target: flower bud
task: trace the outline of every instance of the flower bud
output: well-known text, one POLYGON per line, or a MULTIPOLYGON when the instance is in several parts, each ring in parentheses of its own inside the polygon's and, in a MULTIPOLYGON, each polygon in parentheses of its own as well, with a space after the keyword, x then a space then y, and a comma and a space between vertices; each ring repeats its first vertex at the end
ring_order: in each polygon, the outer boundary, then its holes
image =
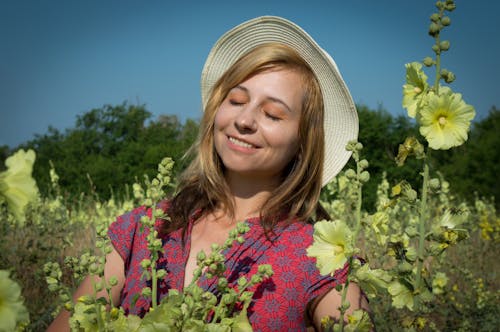
POLYGON ((444 7, 444 3, 440 1, 437 1, 435 5, 436 5, 437 9, 440 9, 444 7))
POLYGON ((71 302, 67 302, 64 304, 64 308, 68 311, 72 311, 74 307, 72 302, 70 301, 71 302))
POLYGON ((348 169, 347 171, 346 169, 345 176, 349 179, 354 179, 356 176, 356 172, 352 169, 348 169))
POLYGON ((82 295, 76 300, 80 303, 86 304, 88 305, 93 303, 94 302, 94 298, 92 296, 88 295, 82 295))
POLYGON ((349 141, 346 146, 346 150, 349 151, 353 151, 355 150, 355 146, 357 142, 358 141, 353 140, 351 141, 349 141))
POLYGON ((401 263, 397 266, 398 270, 400 272, 406 273, 404 272, 411 272, 413 268, 412 264, 409 263, 405 261, 401 263))
POLYGON ((246 286, 247 282, 247 279, 243 276, 239 278, 237 282, 238 286, 238 287, 242 287, 246 286))
POLYGON ((456 7, 455 3, 447 3, 445 7, 446 10, 451 12, 452 11, 455 9, 456 9, 456 7))
POLYGON ((370 178, 370 176, 369 172, 365 171, 363 171, 360 175, 360 181, 364 183, 368 182, 370 178))
POLYGON ((111 276, 113 277, 110 277, 109 281, 108 281, 110 286, 112 286, 112 287, 117 285, 118 284, 118 280, 115 276, 111 276))
POLYGON ((430 20, 433 22, 438 22, 440 17, 439 18, 439 14, 438 13, 434 13, 430 16, 430 20))
POLYGON ((433 59, 430 57, 425 57, 423 61, 423 64, 428 67, 432 66, 434 63, 433 59))
POLYGON ((224 289, 228 286, 228 282, 226 278, 220 278, 218 282, 218 285, 219 289, 224 289))
POLYGON ((364 169, 368 168, 369 164, 369 162, 365 159, 364 159, 359 162, 359 166, 364 169))
POLYGON ((433 22, 433 23, 430 24, 429 29, 429 35, 434 36, 438 34, 440 30, 440 29, 439 25, 433 22))
POLYGON ((417 252, 415 248, 410 246, 410 247, 407 248, 406 255, 406 260, 410 262, 414 262, 417 258, 417 252))
POLYGON ((450 46, 450 42, 447 40, 445 40, 440 42, 440 48, 442 51, 446 51, 449 50, 450 46))
POLYGON ((251 279, 251 283, 254 285, 259 283, 262 282, 263 278, 261 275, 255 274, 253 275, 252 275, 251 279))
POLYGON ((347 300, 345 300, 343 304, 341 304, 340 310, 345 311, 350 307, 350 302, 347 300))
POLYGON ((434 178, 430 180, 429 183, 430 188, 434 190, 438 190, 440 187, 440 183, 439 179, 435 178, 434 178))
POLYGON ((167 274, 166 270, 162 269, 158 269, 157 272, 156 278, 157 277, 159 279, 160 279, 164 278, 167 274))
POLYGON ((89 269, 89 273, 92 274, 96 274, 98 270, 98 267, 96 263, 92 263, 91 265, 90 263, 89 269))
POLYGON ((152 295, 152 291, 150 287, 146 287, 142 289, 141 294, 142 295, 146 297, 150 297, 152 295))
POLYGON ((150 267, 151 265, 151 261, 148 259, 143 259, 140 264, 143 269, 146 269, 150 267))
POLYGON ((406 227, 405 232, 409 237, 414 237, 418 235, 419 234, 417 228, 413 225, 408 225, 410 226, 406 227))
POLYGON ((409 189, 405 194, 406 198, 411 202, 415 201, 417 198, 417 192, 415 190, 411 189, 409 189))
POLYGON ((202 262, 206 259, 206 255, 204 251, 200 251, 197 255, 197 260, 198 262, 202 262))
POLYGON ((359 142, 357 142, 355 146, 355 148, 358 152, 359 151, 363 149, 363 144, 359 142))
POLYGON ((451 24, 451 20, 448 16, 444 16, 441 20, 442 25, 445 26, 449 26, 451 24))
POLYGON ((117 307, 113 307, 110 311, 110 314, 111 318, 116 319, 118 317, 119 313, 119 309, 117 307))
POLYGON ((104 286, 102 281, 99 281, 95 283, 95 287, 94 285, 96 291, 98 292, 104 289, 104 286))
POLYGON ((454 73, 450 72, 449 72, 447 76, 444 78, 446 83, 452 83, 455 79, 456 78, 454 73))

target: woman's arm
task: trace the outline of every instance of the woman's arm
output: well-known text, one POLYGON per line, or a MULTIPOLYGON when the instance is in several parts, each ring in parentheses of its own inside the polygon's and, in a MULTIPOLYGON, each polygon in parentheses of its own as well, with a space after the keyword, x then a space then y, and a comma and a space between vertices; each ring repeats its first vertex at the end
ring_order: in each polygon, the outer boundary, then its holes
MULTIPOLYGON (((106 262, 104 272, 104 276, 107 281, 110 277, 115 276, 118 280, 118 284, 111 289, 111 300, 115 306, 119 306, 120 294, 125 281, 124 268, 124 261, 117 251, 113 248, 112 252, 106 256, 106 262)), ((53 332, 70 331, 69 322, 70 314, 67 310, 63 309, 62 310, 48 328, 46 332, 53 332)), ((93 283, 98 282, 100 278, 93 276, 86 276, 73 295, 73 301, 75 302, 80 296, 93 294, 93 283)), ((97 297, 107 297, 106 289, 97 293, 97 297)))
MULTIPOLYGON (((340 317, 341 293, 335 289, 331 289, 322 297, 316 300, 312 303, 313 315, 313 322, 317 331, 322 331, 321 324, 321 319, 326 316, 329 316, 338 321, 340 317)), ((350 307, 347 310, 346 314, 352 314, 353 311, 359 309, 363 309, 369 312, 368 301, 357 284, 351 282, 348 287, 346 296, 346 300, 350 303, 350 307)))

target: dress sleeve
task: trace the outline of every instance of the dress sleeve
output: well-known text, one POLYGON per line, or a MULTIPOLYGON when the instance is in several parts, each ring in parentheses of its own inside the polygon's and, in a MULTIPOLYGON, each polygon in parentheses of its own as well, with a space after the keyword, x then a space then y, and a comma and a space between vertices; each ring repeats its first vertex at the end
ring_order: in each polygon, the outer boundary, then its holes
POLYGON ((308 295, 308 302, 317 297, 326 294, 330 290, 340 284, 345 284, 348 272, 348 266, 347 262, 343 268, 336 270, 333 276, 328 275, 324 276, 319 273, 319 270, 316 266, 313 258, 310 273, 308 273, 309 278, 308 283, 308 289, 305 291, 308 295))
POLYGON ((108 228, 108 235, 114 248, 115 248, 122 258, 125 263, 125 270, 128 270, 128 266, 130 262, 131 252, 136 241, 136 237, 140 232, 139 228, 141 224, 140 219, 146 212, 145 207, 140 207, 118 217, 108 228))

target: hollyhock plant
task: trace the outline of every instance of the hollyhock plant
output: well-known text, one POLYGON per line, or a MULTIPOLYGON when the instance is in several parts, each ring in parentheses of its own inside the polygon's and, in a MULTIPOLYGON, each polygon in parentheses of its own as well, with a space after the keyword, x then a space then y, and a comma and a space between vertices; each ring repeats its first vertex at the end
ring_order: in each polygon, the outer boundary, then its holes
POLYGON ((403 87, 403 97, 402 106, 407 109, 408 116, 414 119, 417 114, 419 109, 428 90, 429 86, 427 82, 427 75, 423 72, 421 64, 417 62, 413 62, 405 65, 406 69, 406 83, 403 87))
POLYGON ((0 196, 3 196, 10 211, 19 222, 24 222, 25 217, 24 210, 28 203, 36 198, 38 194, 38 189, 35 181, 32 177, 32 171, 35 158, 35 152, 32 150, 25 151, 21 149, 11 156, 6 159, 5 163, 7 170, 0 173, 0 196))
POLYGON ((9 272, 4 270, 0 270, 0 331, 14 331, 18 322, 27 322, 29 319, 29 315, 27 310, 23 303, 20 286, 9 277, 9 272))
POLYGON ((442 92, 439 96, 434 93, 429 93, 427 105, 420 111, 419 121, 421 125, 420 132, 426 139, 429 143, 429 147, 435 150, 446 150, 463 144, 467 139, 471 120, 474 118, 475 114, 474 108, 463 101, 461 93, 452 93, 450 89, 441 88, 442 92))
POLYGON ((315 257, 317 260, 317 265, 322 275, 332 275, 337 270, 343 267, 347 261, 354 253, 354 249, 352 236, 352 232, 346 224, 342 221, 329 221, 323 220, 314 224, 313 244, 307 250, 307 255, 310 257, 315 257))

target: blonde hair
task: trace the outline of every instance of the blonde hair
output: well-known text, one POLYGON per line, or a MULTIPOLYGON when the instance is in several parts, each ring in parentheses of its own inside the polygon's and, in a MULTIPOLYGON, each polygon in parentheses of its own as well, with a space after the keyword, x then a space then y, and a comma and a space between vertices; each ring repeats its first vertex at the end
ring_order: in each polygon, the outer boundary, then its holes
POLYGON ((299 126, 299 148, 297 154, 283 171, 283 181, 271 194, 269 198, 263 205, 260 212, 262 226, 269 232, 276 224, 285 217, 289 223, 294 217, 307 222, 316 210, 321 189, 324 155, 323 100, 319 83, 309 66, 296 51, 286 45, 275 43, 268 43, 256 47, 240 58, 221 76, 215 84, 208 99, 200 125, 198 139, 191 151, 197 154, 181 177, 177 193, 171 203, 169 213, 172 221, 166 224, 166 232, 186 226, 192 214, 196 211, 210 212, 219 207, 223 207, 230 216, 234 216, 233 202, 224 175, 224 167, 214 147, 214 119, 219 107, 231 89, 252 76, 264 71, 285 69, 297 71, 302 79, 304 90, 303 104, 299 126))

